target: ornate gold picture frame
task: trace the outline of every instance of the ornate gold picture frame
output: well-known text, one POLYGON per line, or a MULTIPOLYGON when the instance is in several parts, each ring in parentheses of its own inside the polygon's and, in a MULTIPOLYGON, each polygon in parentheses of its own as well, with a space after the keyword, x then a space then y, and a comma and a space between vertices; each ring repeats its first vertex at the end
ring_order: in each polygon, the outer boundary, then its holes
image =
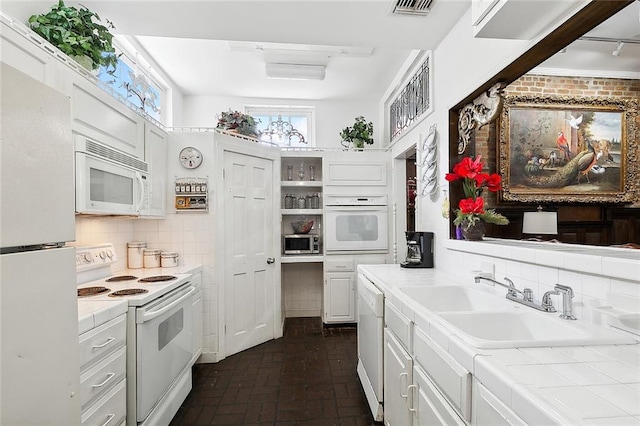
POLYGON ((567 202, 606 203, 629 202, 633 200, 639 158, 636 120, 638 106, 637 101, 595 98, 518 96, 506 96, 500 122, 499 169, 503 179, 502 199, 523 202, 567 202))

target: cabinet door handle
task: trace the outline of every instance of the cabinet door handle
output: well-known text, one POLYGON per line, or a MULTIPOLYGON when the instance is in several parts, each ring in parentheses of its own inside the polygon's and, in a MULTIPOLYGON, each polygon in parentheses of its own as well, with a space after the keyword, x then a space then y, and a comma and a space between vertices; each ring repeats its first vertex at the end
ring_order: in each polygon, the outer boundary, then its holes
POLYGON ((407 387, 406 382, 407 377, 408 379, 408 373, 404 372, 406 373, 402 373, 399 375, 400 381, 400 388, 399 392, 401 397, 403 398, 407 398, 408 396, 408 394, 403 394, 402 391, 403 387, 407 387), (402 381, 403 376, 405 379, 405 383, 404 385, 402 384, 403 380, 402 381))
POLYGON ((103 344, 97 345, 93 345, 92 348, 95 349, 99 349, 103 348, 114 341, 115 339, 115 337, 109 337, 103 344))
POLYGON ((110 373, 106 376, 108 377, 102 382, 101 383, 92 385, 93 388, 101 387, 107 384, 115 375, 115 373, 110 373))
POLYGON ((271 257, 270 257, 266 259, 266 263, 268 264, 272 264, 275 263, 275 258, 271 257))
POLYGON ((416 393, 415 390, 417 389, 417 385, 408 385, 408 393, 411 392, 411 396, 408 400, 407 404, 408 406, 408 410, 411 412, 416 412, 415 404, 414 402, 416 393))

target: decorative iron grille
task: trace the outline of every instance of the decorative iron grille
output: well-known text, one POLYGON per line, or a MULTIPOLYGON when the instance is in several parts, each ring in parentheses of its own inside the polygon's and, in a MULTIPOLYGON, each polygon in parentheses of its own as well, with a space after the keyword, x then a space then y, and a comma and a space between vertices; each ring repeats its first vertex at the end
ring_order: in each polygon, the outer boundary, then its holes
POLYGON ((418 117, 428 110, 430 104, 429 81, 429 58, 427 58, 412 77, 390 106, 390 140, 392 141, 411 125, 418 117))

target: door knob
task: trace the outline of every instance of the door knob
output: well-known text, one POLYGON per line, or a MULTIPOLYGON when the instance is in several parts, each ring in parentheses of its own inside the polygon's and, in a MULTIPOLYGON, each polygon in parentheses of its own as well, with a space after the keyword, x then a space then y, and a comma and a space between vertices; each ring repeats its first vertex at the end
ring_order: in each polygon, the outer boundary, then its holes
POLYGON ((269 257, 270 258, 267 258, 266 262, 268 263, 266 264, 271 264, 275 263, 275 259, 273 257, 269 257))

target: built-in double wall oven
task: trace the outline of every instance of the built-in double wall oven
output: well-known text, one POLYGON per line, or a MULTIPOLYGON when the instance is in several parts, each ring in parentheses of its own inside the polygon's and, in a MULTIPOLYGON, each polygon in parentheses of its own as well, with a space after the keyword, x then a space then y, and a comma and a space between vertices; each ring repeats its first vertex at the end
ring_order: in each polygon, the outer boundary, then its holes
POLYGON ((324 245, 326 253, 337 252, 388 252, 388 208, 386 195, 359 196, 341 195, 326 195, 325 200, 325 228, 324 245))

